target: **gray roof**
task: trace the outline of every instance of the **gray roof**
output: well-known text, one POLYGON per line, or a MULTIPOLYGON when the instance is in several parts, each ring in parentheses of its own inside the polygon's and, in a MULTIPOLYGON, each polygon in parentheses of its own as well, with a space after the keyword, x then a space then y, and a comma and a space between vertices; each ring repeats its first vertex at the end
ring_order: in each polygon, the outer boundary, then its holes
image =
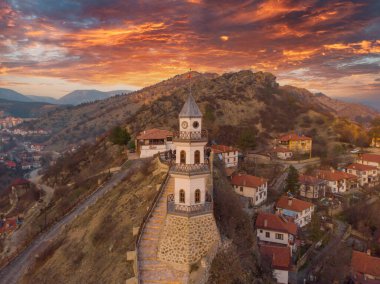
POLYGON ((189 95, 180 113, 179 112, 179 117, 202 117, 202 114, 192 95, 189 95))

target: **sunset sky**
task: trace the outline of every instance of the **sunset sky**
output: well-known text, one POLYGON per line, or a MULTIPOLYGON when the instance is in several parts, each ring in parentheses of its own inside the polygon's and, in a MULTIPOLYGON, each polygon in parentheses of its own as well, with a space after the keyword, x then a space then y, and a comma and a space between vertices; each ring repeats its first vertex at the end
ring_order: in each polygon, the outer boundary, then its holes
POLYGON ((28 94, 59 97, 75 89, 95 88, 100 90, 137 89, 190 70, 221 73, 247 69, 267 71, 274 73, 281 84, 289 84, 323 92, 333 97, 380 98, 380 0, 347 1, 339 0, 253 0, 249 1, 201 0, 175 1, 78 0, 0 0, 0 87, 9 88, 28 94))

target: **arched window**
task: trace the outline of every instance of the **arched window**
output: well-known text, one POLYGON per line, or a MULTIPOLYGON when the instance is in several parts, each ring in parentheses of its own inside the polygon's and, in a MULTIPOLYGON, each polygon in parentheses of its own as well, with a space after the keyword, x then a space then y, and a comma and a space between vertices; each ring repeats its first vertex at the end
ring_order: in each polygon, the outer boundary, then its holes
POLYGON ((200 151, 198 150, 196 150, 194 154, 194 163, 196 164, 200 164, 200 151))
POLYGON ((180 191, 179 198, 179 202, 181 203, 185 203, 185 192, 182 188, 180 191))
POLYGON ((183 149, 180 153, 180 163, 182 164, 186 164, 186 153, 183 149))
POLYGON ((196 189, 195 192, 195 203, 200 203, 201 201, 201 193, 200 189, 196 189))

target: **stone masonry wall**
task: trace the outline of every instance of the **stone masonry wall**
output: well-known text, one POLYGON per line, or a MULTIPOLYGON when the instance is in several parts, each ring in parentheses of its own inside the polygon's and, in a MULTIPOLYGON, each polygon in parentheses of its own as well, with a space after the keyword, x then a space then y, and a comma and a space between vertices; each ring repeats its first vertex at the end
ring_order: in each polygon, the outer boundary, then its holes
POLYGON ((207 214, 191 217, 186 217, 168 214, 165 223, 161 236, 158 251, 158 258, 163 261, 171 263, 177 266, 188 267, 199 260, 206 255, 216 242, 220 242, 220 237, 213 214, 207 214))

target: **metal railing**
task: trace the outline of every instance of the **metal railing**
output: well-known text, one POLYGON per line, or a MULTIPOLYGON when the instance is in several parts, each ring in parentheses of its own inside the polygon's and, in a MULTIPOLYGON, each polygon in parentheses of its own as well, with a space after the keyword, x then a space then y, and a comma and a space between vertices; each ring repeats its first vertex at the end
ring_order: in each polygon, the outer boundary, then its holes
POLYGON ((174 132, 173 139, 173 141, 184 140, 192 140, 207 141, 208 139, 208 134, 207 130, 202 130, 200 131, 178 131, 174 132))
POLYGON ((213 204, 211 196, 208 196, 207 200, 205 203, 190 205, 180 204, 176 204, 174 198, 174 194, 172 194, 167 196, 167 213, 172 214, 188 216, 192 216, 204 214, 213 212, 213 204))

